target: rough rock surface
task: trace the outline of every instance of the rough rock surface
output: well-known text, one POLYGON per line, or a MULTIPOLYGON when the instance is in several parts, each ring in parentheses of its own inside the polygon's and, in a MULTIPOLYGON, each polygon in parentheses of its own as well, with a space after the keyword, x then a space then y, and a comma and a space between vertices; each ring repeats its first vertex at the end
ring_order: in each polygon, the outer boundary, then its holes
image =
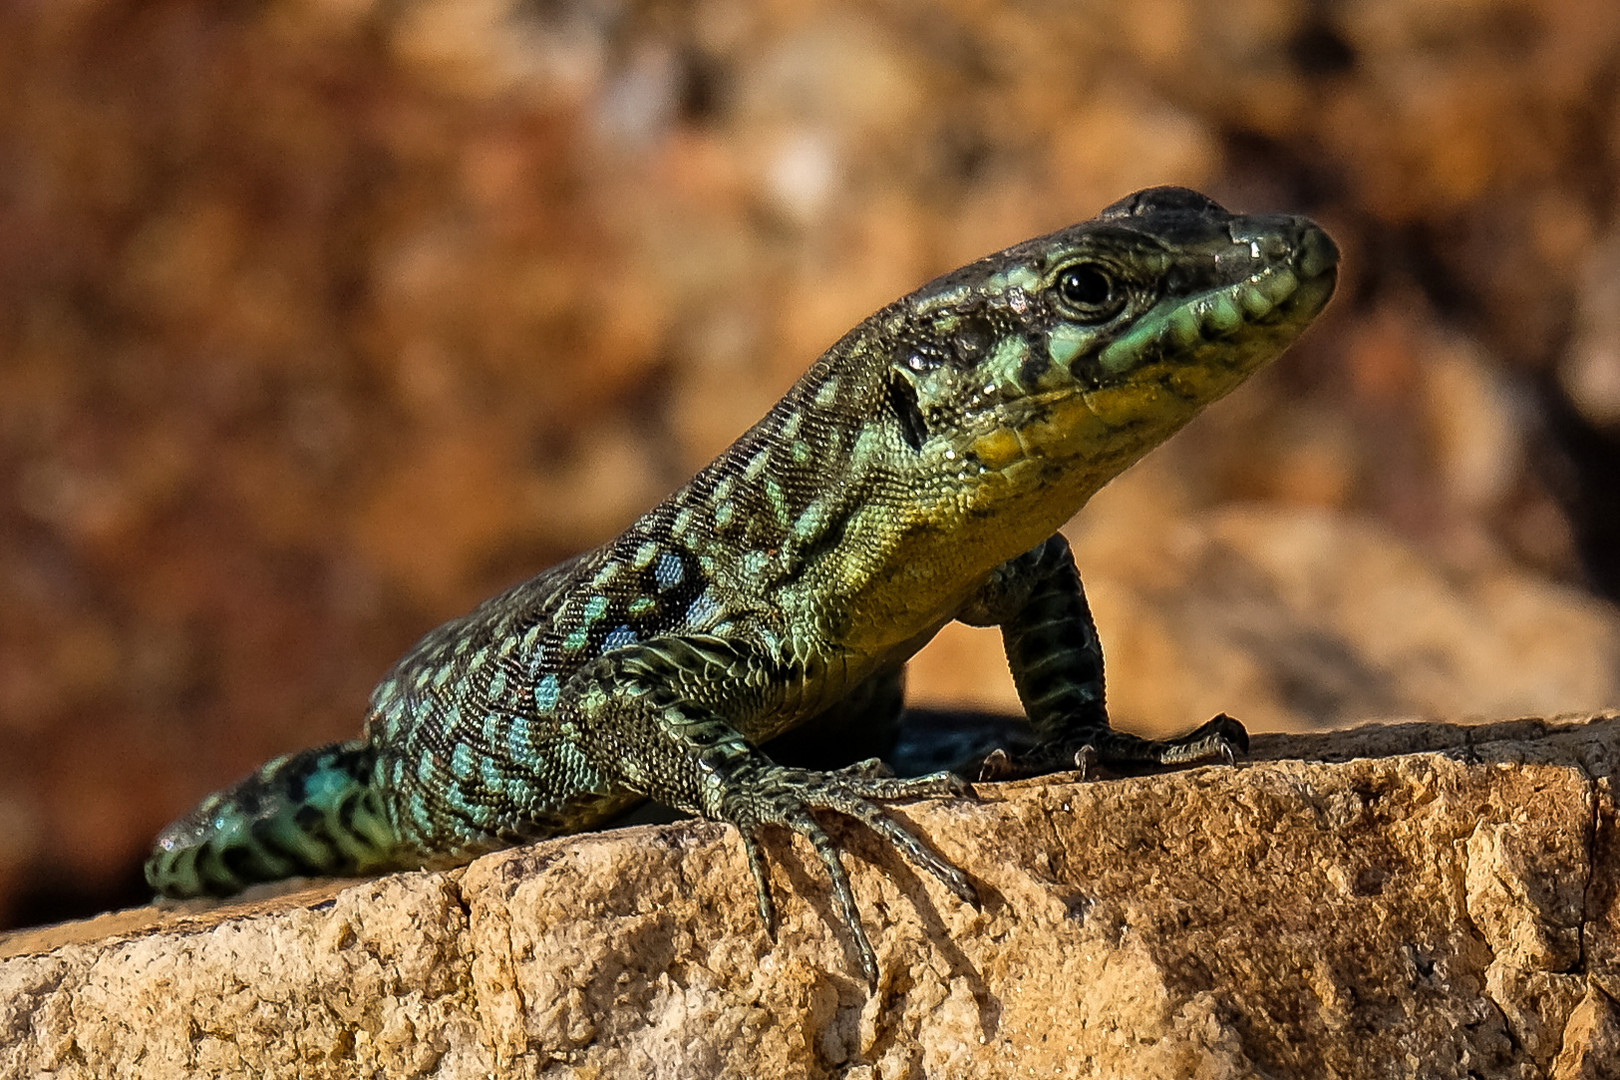
POLYGON ((883 969, 875 995, 853 976, 851 947, 830 925, 826 887, 805 850, 778 854, 774 871, 784 922, 775 944, 758 927, 741 852, 726 829, 697 821, 586 836, 490 856, 459 872, 406 874, 199 913, 140 911, 0 938, 0 1076, 860 1077, 1599 1077, 1620 1075, 1620 853, 1613 780, 1620 761, 1620 716, 1578 722, 1517 721, 1475 728, 1418 723, 1310 736, 1266 736, 1243 766, 1077 784, 1072 777, 981 788, 981 802, 910 804, 899 811, 979 883, 983 910, 967 908, 852 829, 854 884, 883 969))

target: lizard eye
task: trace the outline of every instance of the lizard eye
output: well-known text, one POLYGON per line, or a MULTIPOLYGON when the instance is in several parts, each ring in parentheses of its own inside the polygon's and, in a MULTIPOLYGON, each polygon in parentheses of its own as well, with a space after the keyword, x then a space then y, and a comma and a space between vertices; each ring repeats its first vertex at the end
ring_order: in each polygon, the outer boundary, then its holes
POLYGON ((1082 262, 1066 267, 1058 273, 1056 280, 1058 295, 1073 316, 1088 322, 1099 322, 1111 317, 1122 306, 1124 298, 1108 269, 1094 262, 1082 262))

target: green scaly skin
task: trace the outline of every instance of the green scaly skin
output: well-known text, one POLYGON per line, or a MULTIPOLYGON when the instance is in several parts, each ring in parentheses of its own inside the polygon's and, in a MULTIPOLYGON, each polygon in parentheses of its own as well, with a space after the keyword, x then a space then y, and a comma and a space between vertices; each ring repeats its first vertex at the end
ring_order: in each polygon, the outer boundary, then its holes
POLYGON ((759 748, 784 732, 851 709, 894 709, 901 665, 951 619, 1001 627, 1016 687, 1039 743, 1025 756, 992 755, 989 771, 1009 776, 1097 761, 1123 765, 1229 759, 1248 745, 1242 726, 1223 715, 1178 740, 1149 741, 1110 728, 1104 706, 1101 650, 1070 552, 1057 531, 1102 485, 1285 349, 1327 303, 1335 282, 1337 250, 1323 231, 1301 217, 1232 215, 1195 191, 1159 187, 1122 199, 1092 220, 1016 246, 950 273, 877 312, 833 345, 766 416, 690 482, 609 543, 548 570, 428 634, 375 688, 362 739, 286 756, 210 799, 160 834, 146 876, 163 895, 230 894, 253 882, 304 874, 359 874, 458 863, 503 846, 595 827, 645 798, 738 828, 765 924, 775 924, 760 831, 780 825, 809 839, 830 876, 835 904, 869 984, 879 973, 835 844, 817 820, 827 810, 858 819, 969 904, 976 901, 971 883, 878 808, 878 801, 970 794, 954 774, 896 780, 876 759, 828 773, 780 765, 759 748))

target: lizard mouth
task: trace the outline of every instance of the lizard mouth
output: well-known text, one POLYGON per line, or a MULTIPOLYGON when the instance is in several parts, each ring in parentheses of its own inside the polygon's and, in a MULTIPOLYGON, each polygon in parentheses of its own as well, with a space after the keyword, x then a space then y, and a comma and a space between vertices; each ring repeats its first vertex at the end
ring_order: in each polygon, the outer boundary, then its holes
POLYGON ((968 447, 978 466, 998 473, 1032 460, 1067 469, 1074 461, 1087 461, 1092 475, 1112 476, 1285 350, 1329 301, 1336 283, 1339 252, 1330 237, 1310 221, 1294 216, 1232 218, 1213 238, 1205 236, 1168 271, 1160 296, 1108 344, 1057 359, 1047 370, 1057 379, 1028 377, 1029 357, 1007 377, 988 385, 966 413, 977 430, 968 447))
POLYGON ((1277 337, 1297 334, 1327 304, 1336 283, 1339 252, 1327 234, 1312 224, 1299 222, 1297 235, 1276 255, 1266 258, 1283 240, 1276 230, 1256 230, 1247 237, 1233 236, 1240 252, 1259 267, 1239 280, 1192 295, 1162 301, 1098 354, 1096 361, 1103 374, 1118 376, 1151 361, 1181 357, 1201 363, 1228 355, 1231 361, 1247 370, 1258 364, 1244 362, 1255 357, 1270 358, 1269 350, 1233 346, 1233 341, 1264 327, 1274 332, 1256 335, 1257 340, 1273 343, 1277 337))
POLYGON ((1283 351, 1300 334, 1331 297, 1336 282, 1338 250, 1324 232, 1304 219, 1244 219, 1248 231, 1223 238, 1219 252, 1194 268, 1215 285, 1164 296, 1099 352, 1078 355, 1065 368, 1072 382, 1000 401, 997 423, 973 441, 974 456, 989 469, 1003 470, 1022 460, 1090 460, 1111 476, 1283 351))

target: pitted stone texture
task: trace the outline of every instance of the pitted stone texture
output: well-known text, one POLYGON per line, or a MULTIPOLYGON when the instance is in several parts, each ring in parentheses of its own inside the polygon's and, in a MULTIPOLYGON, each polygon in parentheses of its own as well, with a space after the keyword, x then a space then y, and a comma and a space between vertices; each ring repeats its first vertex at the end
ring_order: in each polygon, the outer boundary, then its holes
POLYGON ((594 834, 490 856, 459 872, 407 874, 193 914, 151 911, 0 940, 0 1076, 592 1077, 1251 1077, 1594 1077, 1620 1075, 1613 795, 1620 717, 1568 724, 1526 721, 1469 728, 1419 723, 1303 737, 1264 736, 1246 765, 1080 784, 1067 777, 980 788, 981 802, 909 804, 895 810, 976 880, 983 907, 967 908, 854 827, 838 827, 882 974, 869 997, 808 847, 772 860, 782 924, 773 944, 758 924, 744 858, 728 829, 699 821, 594 834))

